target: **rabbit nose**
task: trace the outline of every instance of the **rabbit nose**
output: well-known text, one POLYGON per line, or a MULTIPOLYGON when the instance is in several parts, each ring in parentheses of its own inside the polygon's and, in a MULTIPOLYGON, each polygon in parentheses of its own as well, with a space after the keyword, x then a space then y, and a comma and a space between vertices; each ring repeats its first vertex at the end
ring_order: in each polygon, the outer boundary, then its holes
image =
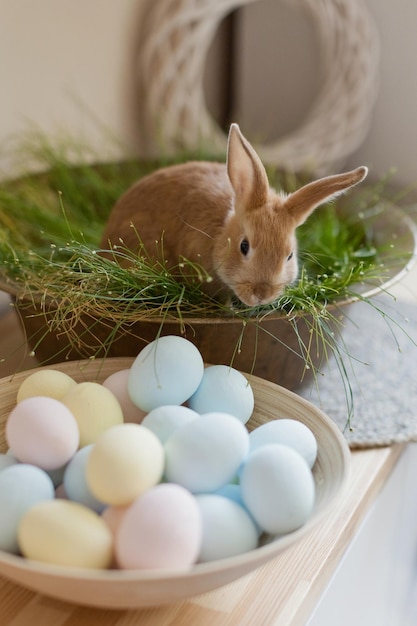
POLYGON ((277 296, 276 291, 271 284, 267 283, 258 283, 253 289, 253 294, 252 298, 254 307, 256 305, 267 304, 273 301, 277 296))

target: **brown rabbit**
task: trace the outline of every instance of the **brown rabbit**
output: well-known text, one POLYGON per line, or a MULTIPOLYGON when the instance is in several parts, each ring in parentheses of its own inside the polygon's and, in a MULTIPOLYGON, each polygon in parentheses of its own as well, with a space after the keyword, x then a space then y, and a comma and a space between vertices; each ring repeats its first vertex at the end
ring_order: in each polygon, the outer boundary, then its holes
POLYGON ((118 201, 113 209, 102 238, 102 248, 120 245, 120 239, 129 250, 138 251, 140 246, 138 234, 150 258, 165 259, 167 268, 175 269, 184 258, 205 268, 214 279, 203 286, 204 290, 214 296, 222 298, 235 294, 245 305, 252 306, 270 303, 278 298, 285 287, 296 279, 298 274, 296 230, 319 205, 342 193, 365 178, 368 171, 366 167, 360 167, 350 172, 326 177, 310 183, 288 195, 270 188, 264 166, 254 149, 241 133, 237 124, 232 124, 229 132, 226 164, 207 162, 190 162, 160 169, 138 181, 118 201))

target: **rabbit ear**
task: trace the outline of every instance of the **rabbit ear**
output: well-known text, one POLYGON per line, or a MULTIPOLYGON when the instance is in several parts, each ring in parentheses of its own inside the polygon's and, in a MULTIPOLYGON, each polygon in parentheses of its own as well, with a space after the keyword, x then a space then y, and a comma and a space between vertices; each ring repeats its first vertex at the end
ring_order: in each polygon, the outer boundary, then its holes
POLYGON ((269 190, 269 185, 267 175, 264 167, 259 157, 254 149, 242 134, 237 124, 233 123, 230 128, 228 140, 227 155, 227 170, 229 178, 235 194, 235 207, 250 210, 262 206, 267 201, 269 190))
POLYGON ((288 211, 295 219, 298 225, 302 224, 307 218, 317 207, 325 202, 330 200, 341 194, 353 186, 361 182, 367 176, 368 170, 364 165, 356 169, 349 172, 330 176, 314 181, 306 185, 289 195, 285 202, 285 206, 288 211))

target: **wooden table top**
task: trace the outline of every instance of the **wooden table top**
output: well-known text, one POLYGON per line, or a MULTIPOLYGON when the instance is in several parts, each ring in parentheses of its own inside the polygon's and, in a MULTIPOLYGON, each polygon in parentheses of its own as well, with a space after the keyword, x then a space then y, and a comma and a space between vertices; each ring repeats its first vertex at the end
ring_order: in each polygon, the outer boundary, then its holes
MULTIPOLYGON (((72 605, 41 596, 0 577, 0 626, 137 626, 212 626, 272 626, 304 626, 307 620, 370 506, 392 470, 404 449, 403 444, 394 446, 353 452, 348 488, 343 502, 322 525, 314 530, 295 546, 287 550, 274 560, 243 578, 217 590, 169 606, 130 611, 102 610, 72 605)), ((35 359, 25 354, 24 339, 15 312, 11 311, 0 319, 0 378, 18 370, 37 365, 35 359)))

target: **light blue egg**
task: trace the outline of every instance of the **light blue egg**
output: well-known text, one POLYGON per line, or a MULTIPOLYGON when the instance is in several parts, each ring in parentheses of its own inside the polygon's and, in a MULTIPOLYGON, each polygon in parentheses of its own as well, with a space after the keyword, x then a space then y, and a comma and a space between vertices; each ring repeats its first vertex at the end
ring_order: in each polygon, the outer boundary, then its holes
POLYGON ((198 388, 188 401, 188 406, 199 413, 218 412, 229 413, 245 423, 249 420, 253 412, 254 406, 254 396, 252 388, 245 376, 235 369, 225 365, 214 365, 206 368, 204 372, 202 380, 198 388))
POLYGON ((168 481, 180 484, 194 493, 202 493, 214 491, 229 482, 234 478, 239 467, 247 455, 249 448, 249 435, 244 425, 235 417, 222 413, 203 414, 199 419, 192 420, 174 432, 165 444, 165 476, 168 481))
POLYGON ((34 505, 40 502, 54 498, 54 486, 49 476, 41 469, 31 465, 18 463, 10 466, 0 472, 0 549, 14 554, 19 552, 17 533, 19 523, 24 514, 34 505))
POLYGON ((12 454, 7 453, 3 453, 1 454, 0 455, 0 470, 4 469, 19 462, 17 460, 12 454))
POLYGON ((201 381, 204 370, 204 365, 202 357, 198 349, 189 341, 181 337, 171 335, 161 337, 147 345, 137 356, 130 369, 128 380, 128 392, 133 403, 144 411, 148 412, 160 406, 167 405, 181 405, 195 392, 201 381))
POLYGON ((86 475, 86 467, 90 453, 94 445, 93 443, 78 450, 66 467, 63 480, 64 489, 68 499, 82 504, 100 514, 106 508, 105 504, 97 499, 92 493, 87 482, 86 475))
POLYGON ((230 483, 225 485, 219 489, 214 492, 215 495, 219 495, 228 498, 232 500, 244 508, 244 509, 248 514, 251 518, 257 530, 258 537, 263 531, 253 518, 250 513, 246 506, 242 496, 241 488, 240 484, 230 483))
POLYGON ((249 436, 250 440, 250 452, 264 445, 274 443, 288 446, 294 449, 304 457, 311 469, 314 465, 317 455, 317 442, 313 433, 305 424, 298 420, 292 419, 277 419, 263 424, 252 431, 249 436))
POLYGON ((203 531, 202 544, 199 557, 199 562, 207 562, 235 556, 256 548, 258 544, 258 532, 253 521, 244 508, 229 498, 215 494, 196 495, 196 500, 201 512, 203 523, 203 531))
POLYGON ((313 510, 315 501, 315 485, 312 472, 304 458, 297 452, 288 446, 275 444, 261 446, 250 454, 242 469, 240 479, 243 501, 257 523, 262 529, 272 535, 279 535, 291 532, 302 526, 309 518, 313 510))
POLYGON ((159 439, 164 444, 171 435, 172 435, 174 431, 190 421, 199 417, 199 414, 189 408, 181 405, 166 405, 154 409, 146 415, 141 424, 152 431, 159 439))

